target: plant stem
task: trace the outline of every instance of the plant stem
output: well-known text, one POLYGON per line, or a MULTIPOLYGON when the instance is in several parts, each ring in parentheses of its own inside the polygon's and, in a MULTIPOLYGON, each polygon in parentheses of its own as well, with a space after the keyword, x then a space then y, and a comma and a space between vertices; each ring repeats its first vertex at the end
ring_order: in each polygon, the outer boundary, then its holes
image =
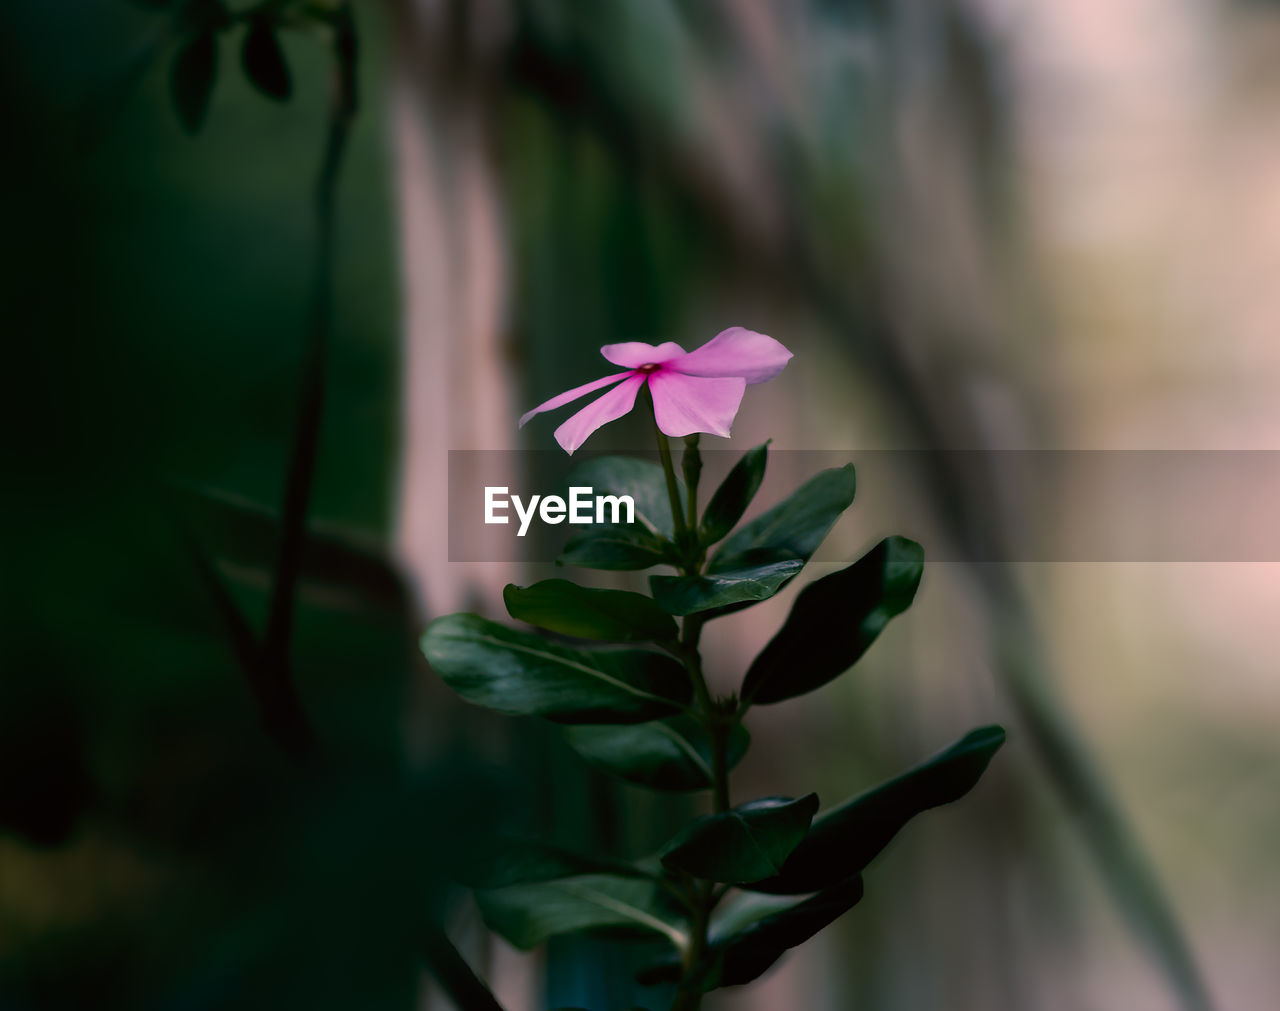
POLYGON ((672 513, 675 536, 677 544, 682 546, 686 538, 687 529, 681 505, 672 456, 667 436, 658 428, 655 417, 655 430, 661 461, 665 475, 670 506, 672 513))
POLYGON ((682 461, 687 493, 687 527, 692 531, 698 531, 697 491, 702 465, 699 449, 699 435, 697 433, 684 437, 685 447, 682 461))
POLYGON ((684 975, 678 987, 670 1011, 699 1011, 703 994, 701 983, 701 967, 707 951, 707 932, 712 907, 708 899, 710 886, 708 882, 699 893, 690 927, 691 941, 684 957, 684 975))
POLYGON ((696 707, 710 738, 713 780, 713 803, 715 812, 720 813, 729 809, 728 769, 725 748, 726 741, 720 712, 713 699, 703 671, 698 642, 705 619, 696 614, 684 617, 681 644, 684 661, 690 676, 696 707))
POLYGON ((337 187, 352 121, 356 110, 356 33, 349 5, 342 5, 333 14, 333 78, 326 143, 314 194, 317 240, 310 327, 304 357, 297 419, 281 511, 281 534, 275 562, 270 601, 260 654, 252 679, 269 729, 290 752, 304 757, 317 749, 313 729, 294 683, 292 665, 292 636, 325 398, 327 353, 332 327, 334 239, 337 187))
MULTIPOLYGON (((716 813, 724 813, 730 806, 725 727, 722 716, 712 696, 704 674, 698 644, 705 619, 699 614, 684 617, 680 645, 685 665, 690 676, 696 707, 709 737, 712 763, 713 808, 716 813)), ((695 897, 690 925, 690 943, 684 954, 684 974, 673 1001, 672 1011, 698 1011, 703 995, 702 982, 706 968, 704 964, 708 951, 708 930, 712 913, 720 897, 712 881, 701 882, 695 897)))
MULTIPOLYGON (((712 696, 703 671, 699 642, 705 617, 693 614, 683 617, 679 653, 689 675, 697 714, 709 738, 712 772, 713 808, 716 813, 723 813, 730 808, 725 714, 712 696)), ((682 464, 686 486, 686 500, 683 512, 668 437, 658 428, 655 414, 654 426, 666 482, 676 541, 682 556, 681 571, 690 576, 700 575, 705 554, 698 535, 697 492, 702 467, 697 434, 686 437, 682 464)), ((683 975, 672 1003, 672 1011, 698 1011, 701 1005, 709 944, 708 931, 712 913, 722 894, 711 881, 701 881, 694 893, 690 921, 690 941, 683 953, 683 975)))

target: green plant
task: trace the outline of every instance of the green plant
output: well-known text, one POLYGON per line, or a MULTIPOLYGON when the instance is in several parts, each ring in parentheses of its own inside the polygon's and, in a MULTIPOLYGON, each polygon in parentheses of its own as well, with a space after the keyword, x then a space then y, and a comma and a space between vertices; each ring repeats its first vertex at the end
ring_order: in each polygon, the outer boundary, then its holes
POLYGON ((910 607, 923 573, 923 548, 905 537, 888 537, 851 566, 813 581, 799 593, 783 626, 750 665, 736 694, 717 699, 705 680, 700 640, 705 624, 773 596, 798 575, 855 496, 853 465, 821 472, 781 502, 747 523, 740 523, 760 486, 767 462, 767 443, 745 453, 698 514, 699 434, 685 435, 681 481, 659 415, 656 433, 661 464, 631 457, 603 457, 580 464, 571 482, 635 501, 635 522, 595 526, 569 541, 561 561, 603 570, 639 570, 663 563, 675 572, 649 576, 649 594, 590 588, 559 578, 505 590, 509 616, 557 636, 518 630, 474 614, 452 614, 431 622, 421 648, 436 672, 465 700, 508 714, 543 718, 565 725, 566 740, 585 760, 630 782, 661 791, 710 791, 711 811, 688 824, 651 857, 633 862, 574 852, 531 840, 500 837, 470 848, 456 875, 474 890, 487 925, 519 948, 531 948, 556 935, 597 929, 668 942, 668 955, 640 973, 641 983, 675 982, 674 1010, 697 1008, 707 990, 753 982, 789 949, 806 941, 855 905, 863 895, 862 871, 908 820, 921 811, 956 800, 973 788, 1006 735, 995 725, 974 730, 921 765, 820 814, 816 794, 732 801, 730 775, 750 744, 745 719, 751 711, 819 689, 853 666, 891 619, 910 607))

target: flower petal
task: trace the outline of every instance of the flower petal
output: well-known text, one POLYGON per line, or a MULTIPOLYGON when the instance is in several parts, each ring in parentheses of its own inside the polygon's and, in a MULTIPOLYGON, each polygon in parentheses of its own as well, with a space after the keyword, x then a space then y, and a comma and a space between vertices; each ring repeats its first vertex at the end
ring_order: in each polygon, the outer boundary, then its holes
POLYGON ((567 453, 572 454, 592 433, 605 424, 623 416, 633 408, 638 390, 645 382, 645 375, 635 374, 577 412, 561 425, 554 433, 557 440, 567 453))
POLYGON ((666 362, 685 355, 684 349, 673 342, 666 342, 656 346, 641 342, 626 342, 603 346, 600 353, 611 363, 630 368, 637 368, 646 364, 666 362))
POLYGON ((793 354, 778 341, 763 334, 740 327, 732 327, 723 331, 706 343, 683 357, 670 363, 670 368, 689 376, 712 377, 736 376, 744 378, 748 384, 762 383, 773 378, 779 374, 793 354))
POLYGON ((660 371, 648 376, 658 428, 668 436, 677 437, 703 432, 727 437, 745 391, 746 381, 739 377, 706 378, 689 376, 670 371, 660 371))
POLYGON ((604 377, 567 391, 552 398, 524 414, 519 421, 519 427, 523 427, 533 416, 559 407, 569 403, 587 394, 617 382, 631 373, 623 372, 604 377))

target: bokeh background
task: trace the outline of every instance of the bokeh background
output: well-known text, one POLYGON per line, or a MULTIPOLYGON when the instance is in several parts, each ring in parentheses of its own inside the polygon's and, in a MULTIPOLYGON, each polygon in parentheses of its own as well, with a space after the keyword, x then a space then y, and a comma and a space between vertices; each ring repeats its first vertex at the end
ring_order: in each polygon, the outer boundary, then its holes
MULTIPOLYGON (((440 854, 470 829, 503 825, 630 855, 651 850, 692 808, 615 785, 579 767, 549 728, 471 711, 432 680, 413 649, 424 620, 463 607, 500 615, 500 586, 549 574, 546 566, 448 562, 448 449, 549 449, 551 423, 514 428, 525 408, 600 373, 596 348, 619 339, 674 339, 691 348, 732 323, 774 334, 797 354, 780 380, 752 390, 727 447, 862 452, 873 450, 1268 450, 1280 441, 1280 9, 1259 0, 795 0, 359 0, 360 100, 337 196, 328 377, 311 524, 338 546, 305 574, 293 659, 298 687, 326 759, 324 776, 302 769, 266 732, 200 562, 203 557, 255 624, 263 620, 307 342, 317 231, 313 197, 333 86, 324 31, 284 33, 294 95, 283 104, 259 96, 239 72, 239 29, 223 34, 205 127, 189 136, 171 107, 169 69, 181 32, 180 1, 48 0, 0 12, 5 354, 3 678, 0 682, 0 1008, 448 1007, 422 965, 422 922, 439 921, 509 1009, 662 1003, 629 983, 627 954, 605 941, 568 941, 525 956, 486 936, 467 900, 439 880, 440 854)), ((751 714, 755 744, 734 793, 818 791, 833 803, 990 720, 1006 723, 1011 739, 971 798, 916 821, 869 871, 867 900, 755 987, 708 1002, 724 1009, 1271 1009, 1280 998, 1280 688, 1276 668, 1277 561, 1191 561, 1177 548, 1202 522, 1193 470, 1182 493, 1137 500, 1065 471, 1034 526, 1049 541, 1084 516, 1167 531, 1149 560, 1031 561, 1007 547, 1019 500, 999 506, 1000 469, 929 453, 897 500, 871 487, 831 536, 850 554, 922 513, 963 560, 929 566, 918 601, 852 675, 816 695, 751 714)), ((786 595, 711 630, 712 676, 725 692, 789 604, 786 595)), ((646 446, 642 420, 628 418, 596 436, 593 448, 646 446)), ((1270 516, 1271 498, 1242 492, 1241 517, 1270 516)), ((513 455, 513 484, 537 484, 513 455)), ((774 474, 762 503, 790 489, 774 474)))

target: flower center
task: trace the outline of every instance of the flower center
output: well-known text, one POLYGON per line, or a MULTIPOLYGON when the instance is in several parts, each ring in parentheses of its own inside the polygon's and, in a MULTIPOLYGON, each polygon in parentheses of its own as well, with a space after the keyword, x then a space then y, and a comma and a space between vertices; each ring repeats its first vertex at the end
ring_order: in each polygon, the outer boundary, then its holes
POLYGON ((639 367, 636 371, 641 374, 651 374, 661 369, 661 363, 648 363, 639 367))

